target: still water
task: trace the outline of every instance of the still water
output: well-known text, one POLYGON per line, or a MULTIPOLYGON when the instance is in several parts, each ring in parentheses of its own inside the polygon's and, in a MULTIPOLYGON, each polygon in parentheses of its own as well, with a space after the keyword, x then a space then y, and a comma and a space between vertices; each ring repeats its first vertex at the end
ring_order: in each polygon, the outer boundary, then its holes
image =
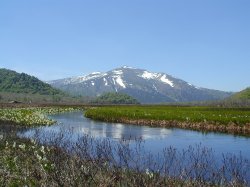
POLYGON ((71 141, 77 141, 77 137, 87 135, 98 139, 107 138, 113 141, 127 140, 133 143, 133 140, 137 139, 141 139, 144 143, 145 150, 155 153, 161 152, 165 148, 171 146, 179 150, 186 149, 190 146, 202 145, 202 146, 210 148, 214 151, 215 156, 221 156, 223 154, 231 153, 236 155, 241 154, 245 158, 250 159, 250 138, 241 136, 237 136, 219 133, 203 133, 195 131, 178 129, 176 128, 169 129, 163 128, 155 128, 144 126, 138 126, 123 124, 101 122, 95 121, 85 118, 82 112, 75 112, 71 113, 67 113, 50 116, 53 119, 57 121, 57 124, 47 127, 41 127, 29 130, 23 133, 22 136, 33 138, 36 135, 35 132, 39 134, 44 134, 52 140, 58 132, 58 134, 63 131, 72 131, 71 138, 70 136, 71 141))

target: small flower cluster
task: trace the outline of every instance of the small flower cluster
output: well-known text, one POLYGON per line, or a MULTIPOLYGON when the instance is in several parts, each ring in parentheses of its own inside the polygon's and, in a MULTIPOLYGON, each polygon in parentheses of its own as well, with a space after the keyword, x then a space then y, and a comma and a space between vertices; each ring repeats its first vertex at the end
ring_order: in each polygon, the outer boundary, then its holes
POLYGON ((45 173, 49 172, 53 170, 55 166, 53 163, 51 163, 47 157, 50 153, 50 151, 51 151, 49 147, 42 146, 36 143, 36 141, 32 140, 31 143, 17 143, 16 141, 12 142, 6 141, 5 144, 4 150, 2 150, 4 153, 2 158, 0 158, 0 163, 2 163, 2 169, 3 167, 5 172, 19 172, 22 168, 21 164, 25 163, 23 159, 28 159, 23 155, 31 154, 36 161, 41 171, 45 173))
POLYGON ((78 109, 70 107, 44 107, 42 108, 35 108, 35 110, 41 113, 51 115, 60 113, 71 112, 77 110, 78 110, 78 109))
POLYGON ((54 168, 54 164, 50 163, 51 162, 47 159, 46 155, 49 154, 50 150, 48 147, 44 148, 46 147, 42 146, 41 147, 35 150, 34 153, 35 157, 37 158, 38 162, 45 172, 50 171, 54 168))
POLYGON ((19 124, 30 126, 37 125, 50 125, 54 123, 54 121, 45 117, 42 113, 38 112, 33 109, 0 109, 0 119, 1 121, 12 122, 19 124))
POLYGON ((55 123, 56 122, 52 120, 48 118, 47 118, 46 114, 53 114, 65 112, 69 112, 75 110, 74 108, 63 108, 57 107, 49 108, 45 107, 47 108, 26 108, 6 109, 0 109, 0 121, 13 122, 17 124, 28 125, 26 126, 46 125, 51 125, 55 123))

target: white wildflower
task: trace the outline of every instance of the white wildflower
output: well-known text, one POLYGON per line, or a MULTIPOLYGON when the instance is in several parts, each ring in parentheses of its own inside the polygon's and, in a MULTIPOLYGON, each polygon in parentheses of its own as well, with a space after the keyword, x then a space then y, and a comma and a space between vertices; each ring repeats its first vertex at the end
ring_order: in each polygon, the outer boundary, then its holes
POLYGON ((23 150, 25 150, 25 146, 26 148, 25 144, 21 144, 20 146, 19 144, 19 148, 23 150))
POLYGON ((38 160, 42 160, 42 157, 41 156, 37 154, 36 157, 37 155, 38 160))
POLYGON ((44 161, 47 161, 47 158, 45 156, 41 159, 44 161))
POLYGON ((18 156, 14 157, 14 162, 16 163, 18 157, 16 157, 18 156))
POLYGON ((153 174, 154 176, 153 172, 150 172, 149 169, 146 169, 146 175, 150 176, 149 177, 149 178, 153 178, 153 174))
POLYGON ((45 154, 45 151, 44 146, 41 146, 41 149, 40 149, 43 154, 45 154))
POLYGON ((36 140, 32 139, 31 138, 31 143, 36 144, 36 140))

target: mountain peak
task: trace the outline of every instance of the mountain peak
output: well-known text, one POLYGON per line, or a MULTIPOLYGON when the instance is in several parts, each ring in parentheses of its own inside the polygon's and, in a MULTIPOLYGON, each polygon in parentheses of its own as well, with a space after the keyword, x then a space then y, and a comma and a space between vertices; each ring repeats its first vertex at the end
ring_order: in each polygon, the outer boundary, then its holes
POLYGON ((49 83, 57 88, 61 89, 72 94, 79 95, 97 96, 102 94, 106 92, 122 92, 132 96, 137 99, 142 103, 176 102, 180 101, 187 102, 192 101, 211 100, 215 100, 222 99, 230 95, 229 93, 206 89, 198 89, 194 86, 185 81, 171 76, 165 73, 159 73, 151 72, 147 70, 135 68, 127 66, 122 66, 122 67, 111 70, 103 73, 99 72, 94 72, 88 75, 72 78, 53 81, 49 83))
POLYGON ((136 69, 136 68, 125 65, 120 68, 118 69, 136 69))

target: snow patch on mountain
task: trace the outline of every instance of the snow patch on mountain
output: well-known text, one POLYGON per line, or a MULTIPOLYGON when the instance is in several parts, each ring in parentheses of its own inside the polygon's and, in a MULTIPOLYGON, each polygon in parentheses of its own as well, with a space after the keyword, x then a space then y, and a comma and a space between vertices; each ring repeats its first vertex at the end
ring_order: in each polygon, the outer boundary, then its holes
POLYGON ((68 79, 64 79, 66 80, 62 83, 65 85, 70 84, 72 83, 72 84, 80 82, 84 82, 84 78, 87 76, 80 76, 76 77, 72 77, 68 79))
POLYGON ((118 75, 122 75, 123 73, 123 71, 121 70, 113 70, 113 72, 112 70, 113 74, 118 75))
POLYGON ((69 79, 64 82, 64 84, 72 84, 70 83, 75 84, 82 83, 86 81, 94 79, 103 77, 107 75, 107 73, 95 72, 92 73, 88 75, 75 77, 69 79))
POLYGON ((159 92, 158 91, 157 87, 153 84, 153 88, 155 89, 155 91, 159 92))
POLYGON ((120 76, 117 76, 116 81, 121 87, 126 88, 125 84, 124 83, 124 82, 120 76))
POLYGON ((153 73, 146 71, 145 70, 141 76, 142 78, 147 79, 155 79, 159 77, 159 74, 157 73, 153 73))
POLYGON ((108 83, 106 78, 103 78, 103 80, 105 84, 105 86, 108 86, 108 83))
POLYGON ((93 72, 89 75, 92 75, 101 74, 101 72, 93 72))
POLYGON ((116 85, 116 82, 114 76, 112 79, 114 85, 116 85))
POLYGON ((128 69, 137 69, 129 66, 128 66, 124 66, 121 68, 128 69))
POLYGON ((120 72, 118 72, 118 74, 112 76, 112 78, 114 85, 118 85, 117 84, 123 88, 126 88, 126 86, 120 74, 120 72))
POLYGON ((146 71, 143 71, 143 74, 139 77, 141 77, 145 79, 152 79, 159 80, 166 84, 171 85, 169 86, 174 87, 174 85, 172 81, 168 79, 166 75, 164 73, 164 75, 160 73, 154 73, 146 71))
POLYGON ((171 87, 175 87, 174 86, 173 82, 168 79, 166 75, 163 75, 160 79, 161 81, 165 83, 170 85, 171 87))
POLYGON ((188 83, 187 82, 188 85, 193 87, 197 89, 201 89, 202 88, 192 85, 194 84, 188 83))

